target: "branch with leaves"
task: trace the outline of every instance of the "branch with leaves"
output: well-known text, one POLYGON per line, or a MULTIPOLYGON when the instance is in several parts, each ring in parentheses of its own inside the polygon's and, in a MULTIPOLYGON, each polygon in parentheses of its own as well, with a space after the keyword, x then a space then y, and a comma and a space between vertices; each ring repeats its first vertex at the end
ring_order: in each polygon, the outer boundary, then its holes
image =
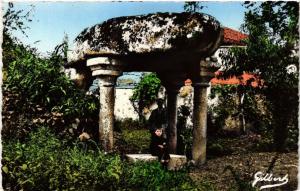
POLYGON ((130 99, 131 102, 135 110, 139 115, 140 119, 142 118, 143 114, 143 109, 148 107, 156 101, 159 90, 161 86, 161 82, 160 80, 155 73, 151 73, 143 76, 137 86, 134 88, 134 92, 130 99))
POLYGON ((188 1, 184 3, 184 10, 185 12, 194 13, 198 12, 207 6, 203 6, 202 7, 201 2, 195 1, 188 1))

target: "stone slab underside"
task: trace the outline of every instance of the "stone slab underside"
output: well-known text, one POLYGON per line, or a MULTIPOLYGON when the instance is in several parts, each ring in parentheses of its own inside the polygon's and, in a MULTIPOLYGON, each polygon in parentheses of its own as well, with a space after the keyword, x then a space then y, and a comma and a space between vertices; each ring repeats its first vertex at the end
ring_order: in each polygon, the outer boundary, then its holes
MULTIPOLYGON (((168 169, 171 170, 177 170, 181 168, 186 164, 187 160, 186 156, 182 155, 169 154, 171 158, 168 165, 168 169)), ((127 154, 126 156, 128 161, 131 162, 135 162, 140 161, 149 162, 158 160, 159 159, 155 156, 150 155, 152 154, 127 154)))
POLYGON ((114 18, 86 29, 79 34, 75 40, 75 47, 68 57, 70 63, 74 63, 86 60, 86 57, 93 57, 106 55, 112 57, 117 57, 122 60, 122 58, 134 64, 135 60, 129 57, 137 59, 141 56, 138 62, 145 61, 142 55, 150 55, 153 59, 157 54, 160 59, 164 56, 170 54, 166 59, 178 55, 178 58, 184 55, 196 56, 200 56, 212 54, 217 48, 220 42, 222 31, 219 22, 209 15, 197 13, 192 14, 188 13, 157 13, 146 15, 134 16, 114 18))

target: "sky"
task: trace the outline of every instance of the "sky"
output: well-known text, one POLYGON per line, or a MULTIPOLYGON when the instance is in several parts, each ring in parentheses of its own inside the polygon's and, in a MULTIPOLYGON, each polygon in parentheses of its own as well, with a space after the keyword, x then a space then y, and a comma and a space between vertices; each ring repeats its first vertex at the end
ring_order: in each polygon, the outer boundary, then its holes
MULTIPOLYGON (((102 22, 106 20, 114 17, 136 15, 160 12, 182 12, 183 8, 184 2, 175 2, 169 1, 171 2, 14 2, 14 5, 17 10, 22 9, 26 11, 31 9, 30 5, 34 5, 34 7, 32 19, 33 21, 27 24, 30 28, 26 30, 27 37, 17 32, 14 35, 18 37, 23 42, 37 48, 40 53, 45 54, 54 50, 55 46, 62 42, 65 34, 67 34, 69 38, 69 42, 71 46, 73 41, 80 32, 86 28, 102 22)), ((215 17, 224 26, 238 30, 243 21, 245 8, 240 4, 243 2, 226 2, 204 2, 201 4, 207 7, 200 11, 209 14, 215 17)), ((4 11, 7 6, 4 5, 4 11)))

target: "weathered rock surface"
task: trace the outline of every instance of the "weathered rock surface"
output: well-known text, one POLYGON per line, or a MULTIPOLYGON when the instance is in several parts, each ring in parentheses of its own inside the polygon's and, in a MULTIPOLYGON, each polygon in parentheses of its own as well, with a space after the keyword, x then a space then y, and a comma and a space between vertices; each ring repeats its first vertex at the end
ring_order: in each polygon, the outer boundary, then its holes
MULTIPOLYGON (((177 170, 181 168, 186 164, 187 160, 186 156, 182 155, 169 154, 171 158, 168 165, 168 169, 171 170, 177 170)), ((150 155, 152 154, 127 154, 126 156, 129 162, 133 162, 142 161, 149 162, 154 161, 159 159, 155 156, 150 155)))
POLYGON ((79 34, 75 40, 75 48, 68 56, 70 62, 77 62, 81 60, 85 60, 85 56, 108 55, 125 55, 136 54, 159 53, 163 53, 173 51, 209 54, 217 48, 222 34, 222 30, 218 21, 211 16, 199 13, 155 13, 157 14, 152 14, 136 16, 120 17, 111 19, 86 29, 79 34))
POLYGON ((154 156, 153 156, 150 154, 127 154, 126 156, 129 162, 133 162, 142 161, 148 162, 158 160, 158 157, 154 156))
POLYGON ((170 154, 171 159, 170 160, 169 164, 168 165, 168 169, 171 170, 176 170, 180 169, 187 163, 187 159, 186 156, 182 155, 178 155, 170 154))

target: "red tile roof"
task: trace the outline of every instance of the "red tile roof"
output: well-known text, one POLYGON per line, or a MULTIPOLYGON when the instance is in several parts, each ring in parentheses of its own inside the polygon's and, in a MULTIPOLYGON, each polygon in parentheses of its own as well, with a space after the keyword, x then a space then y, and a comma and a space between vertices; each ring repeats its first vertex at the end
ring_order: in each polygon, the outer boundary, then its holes
MULTIPOLYGON (((218 79, 217 77, 220 73, 220 71, 216 71, 218 72, 215 72, 215 78, 211 79, 211 85, 237 85, 239 84, 246 85, 247 81, 248 80, 252 78, 255 79, 251 82, 251 86, 253 87, 257 87, 258 85, 258 80, 254 75, 246 73, 238 77, 235 76, 231 78, 225 80, 223 79, 218 79)), ((249 36, 245 34, 230 28, 224 27, 224 32, 223 45, 245 45, 241 40, 245 39, 249 36)), ((193 82, 189 79, 188 78, 185 82, 185 85, 191 85, 192 83, 193 82)))
MULTIPOLYGON (((221 73, 219 71, 215 72, 215 74, 216 77, 211 80, 211 85, 236 85, 241 84, 246 85, 247 81, 248 80, 252 78, 255 80, 252 83, 251 81, 251 86, 256 87, 258 86, 258 80, 254 75, 245 73, 242 75, 238 77, 235 76, 231 78, 225 80, 223 79, 218 79, 217 76, 221 73)), ((241 41, 248 37, 249 36, 245 34, 230 28, 224 27, 224 34, 223 45, 246 45, 241 41)))
POLYGON ((218 79, 217 76, 221 73, 219 71, 215 72, 216 77, 210 80, 212 86, 213 85, 239 85, 237 84, 246 85, 248 80, 252 78, 255 80, 251 82, 251 86, 253 87, 257 87, 258 85, 258 80, 255 76, 251 74, 245 73, 242 75, 238 77, 235 76, 231 78, 225 80, 223 79, 218 79))
POLYGON ((223 45, 244 45, 244 43, 240 41, 245 39, 249 36, 245 34, 230 28, 225 27, 223 28, 224 30, 224 34, 223 45))

